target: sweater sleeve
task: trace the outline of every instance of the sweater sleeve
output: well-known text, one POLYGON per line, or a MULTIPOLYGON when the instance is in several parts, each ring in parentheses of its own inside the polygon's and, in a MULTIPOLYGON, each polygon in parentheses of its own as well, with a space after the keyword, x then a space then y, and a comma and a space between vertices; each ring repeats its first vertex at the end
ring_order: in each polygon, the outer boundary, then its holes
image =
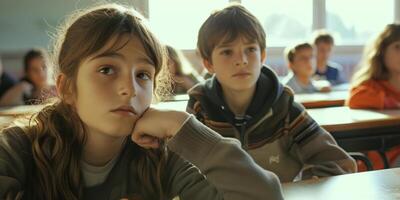
POLYGON ((10 128, 14 130, 11 132, 4 130, 0 134, 0 195, 1 199, 12 196, 12 199, 24 190, 25 179, 27 170, 25 164, 30 157, 29 148, 29 142, 25 135, 21 134, 22 130, 18 128, 10 128))
POLYGON ((175 190, 182 191, 179 195, 182 199, 214 199, 213 196, 231 200, 240 199, 283 199, 280 184, 276 175, 259 167, 246 152, 242 150, 238 141, 234 139, 224 138, 213 131, 195 119, 192 115, 186 122, 176 136, 168 142, 168 146, 171 150, 196 166, 206 178, 215 188, 208 190, 199 188, 200 192, 187 187, 189 181, 193 181, 192 178, 186 176, 177 181, 175 190), (185 190, 181 189, 186 186, 185 190))
POLYGON ((357 168, 354 159, 341 148, 337 144, 333 137, 325 130, 316 123, 308 114, 302 106, 295 102, 294 103, 290 113, 293 117, 290 124, 288 140, 289 148, 289 152, 303 164, 302 175, 302 179, 308 179, 314 176, 321 177, 357 172, 357 168))
POLYGON ((346 103, 350 108, 357 109, 362 109, 360 108, 369 109, 383 109, 384 107, 384 101, 385 95, 383 90, 380 90, 372 85, 368 83, 364 83, 352 89, 348 100, 346 103))

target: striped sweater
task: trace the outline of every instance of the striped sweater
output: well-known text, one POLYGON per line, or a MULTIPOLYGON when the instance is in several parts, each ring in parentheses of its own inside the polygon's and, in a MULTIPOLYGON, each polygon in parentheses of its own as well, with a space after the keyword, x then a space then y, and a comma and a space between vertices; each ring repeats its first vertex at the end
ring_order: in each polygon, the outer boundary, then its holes
POLYGON ((239 117, 232 113, 224 100, 221 86, 215 76, 189 90, 190 97, 187 108, 188 112, 193 114, 203 123, 223 136, 238 138, 241 142, 242 148, 246 150, 260 166, 277 174, 282 182, 288 182, 300 179, 307 179, 314 176, 323 177, 355 172, 356 168, 355 162, 344 150, 339 147, 331 135, 317 124, 307 113, 303 106, 293 101, 293 91, 281 84, 274 73, 268 67, 264 67, 257 83, 255 95, 246 112, 245 116, 239 117))

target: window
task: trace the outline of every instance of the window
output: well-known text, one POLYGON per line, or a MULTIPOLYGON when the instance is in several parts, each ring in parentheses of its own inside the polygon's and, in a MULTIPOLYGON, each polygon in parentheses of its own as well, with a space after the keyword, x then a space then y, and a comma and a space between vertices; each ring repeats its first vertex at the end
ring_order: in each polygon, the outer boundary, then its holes
POLYGON ((203 22, 206 20, 213 10, 220 8, 228 4, 228 0, 154 0, 149 0, 149 23, 152 29, 161 40, 166 43, 180 49, 196 49, 198 32, 203 22))
POLYGON ((332 32, 335 38, 335 43, 339 45, 363 45, 372 37, 381 31, 382 31, 385 25, 394 21, 394 1, 392 0, 351 0, 326 0, 327 18, 327 29, 332 32))
POLYGON ((274 0, 241 0, 243 6, 244 6, 258 18, 262 24, 266 32, 267 38, 267 46, 286 46, 294 42, 301 41, 308 39, 312 29, 312 25, 313 1, 309 0, 304 1, 292 0, 282 0, 278 1, 274 0))

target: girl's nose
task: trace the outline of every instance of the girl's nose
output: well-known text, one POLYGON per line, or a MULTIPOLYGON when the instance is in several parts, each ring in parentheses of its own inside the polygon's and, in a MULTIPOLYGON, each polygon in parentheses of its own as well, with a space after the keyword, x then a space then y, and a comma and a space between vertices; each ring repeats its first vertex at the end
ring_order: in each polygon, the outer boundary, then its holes
POLYGON ((122 82, 119 89, 119 94, 122 96, 126 96, 130 98, 136 96, 135 84, 132 77, 128 77, 130 78, 125 78, 125 79, 120 82, 122 82))

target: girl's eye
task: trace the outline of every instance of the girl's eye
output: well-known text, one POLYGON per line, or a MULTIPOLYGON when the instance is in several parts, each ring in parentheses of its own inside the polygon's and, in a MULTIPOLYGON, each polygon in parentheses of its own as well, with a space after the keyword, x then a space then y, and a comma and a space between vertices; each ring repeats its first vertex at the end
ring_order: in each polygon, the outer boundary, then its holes
POLYGON ((101 67, 98 71, 103 74, 106 75, 111 75, 115 73, 115 70, 110 66, 103 66, 105 67, 101 67))
POLYGON ((151 75, 149 73, 141 72, 142 73, 138 73, 137 76, 139 79, 146 80, 151 80, 151 75))
POLYGON ((223 50, 223 52, 222 50, 220 54, 223 55, 227 55, 227 56, 232 54, 232 51, 230 50, 223 50))

